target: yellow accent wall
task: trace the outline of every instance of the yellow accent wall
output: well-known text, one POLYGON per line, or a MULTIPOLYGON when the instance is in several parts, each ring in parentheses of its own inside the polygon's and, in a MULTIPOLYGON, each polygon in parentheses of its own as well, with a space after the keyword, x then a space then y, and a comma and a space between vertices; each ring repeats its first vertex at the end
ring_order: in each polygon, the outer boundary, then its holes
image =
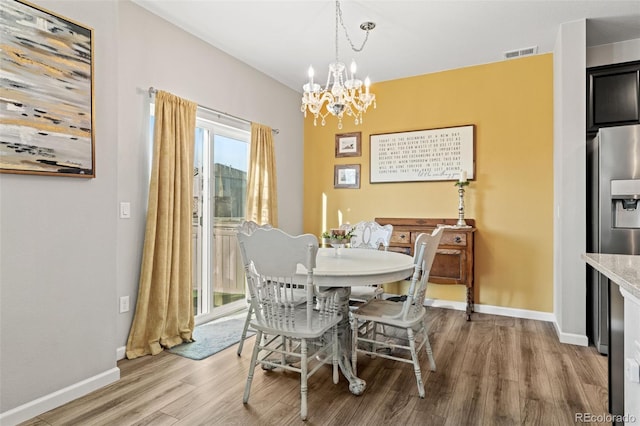
MULTIPOLYGON (((325 230, 345 222, 355 223, 377 217, 457 217, 458 194, 452 181, 433 182, 369 184, 369 135, 474 124, 475 128, 475 179, 467 188, 465 196, 466 217, 476 219, 475 272, 475 302, 481 304, 545 312, 553 312, 553 66, 551 53, 524 58, 377 83, 370 87, 377 97, 377 108, 365 113, 363 125, 356 126, 351 117, 345 117, 339 131, 335 117, 328 117, 326 126, 314 126, 310 114, 304 123, 304 231, 318 235, 325 230), (361 164, 361 189, 333 189, 333 177, 335 164, 361 164), (362 131, 362 157, 335 158, 335 134, 362 131)), ((427 297, 451 301, 466 301, 464 286, 430 284, 427 297)))

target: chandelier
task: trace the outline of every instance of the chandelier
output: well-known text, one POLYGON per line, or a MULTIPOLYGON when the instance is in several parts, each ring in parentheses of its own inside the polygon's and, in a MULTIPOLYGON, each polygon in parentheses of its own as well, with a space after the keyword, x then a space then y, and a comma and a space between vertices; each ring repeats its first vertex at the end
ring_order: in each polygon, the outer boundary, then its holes
POLYGON ((335 32, 335 61, 329 65, 329 72, 326 84, 324 88, 314 82, 314 70, 310 66, 308 72, 309 82, 303 85, 303 93, 301 110, 306 118, 308 110, 314 117, 314 125, 317 125, 317 120, 319 116, 323 127, 326 123, 325 118, 330 114, 338 118, 338 129, 342 129, 342 118, 345 113, 349 116, 354 116, 356 126, 363 122, 363 114, 371 104, 376 108, 375 95, 370 92, 370 81, 368 77, 363 82, 356 78, 356 63, 352 61, 349 74, 346 70, 345 64, 339 61, 338 48, 338 24, 340 23, 350 44, 353 51, 358 52, 362 51, 368 39, 369 32, 375 28, 375 22, 364 22, 359 27, 367 33, 361 47, 356 48, 352 42, 342 19, 342 13, 339 1, 336 1, 335 32))

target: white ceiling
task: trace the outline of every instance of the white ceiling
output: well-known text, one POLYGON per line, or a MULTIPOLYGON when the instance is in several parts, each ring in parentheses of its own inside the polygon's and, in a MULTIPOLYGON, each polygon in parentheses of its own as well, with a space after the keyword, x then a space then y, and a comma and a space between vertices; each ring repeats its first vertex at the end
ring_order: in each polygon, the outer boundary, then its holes
MULTIPOLYGON (((408 1, 394 0, 378 1, 346 0, 341 2, 344 22, 356 47, 362 43, 365 33, 358 26, 367 20, 377 23, 364 50, 358 54, 352 51, 340 27, 340 60, 348 64, 355 58, 361 78, 367 75, 375 82, 500 61, 505 51, 537 46, 539 54, 553 51, 560 24, 587 18, 587 47, 640 38, 640 0, 629 1, 559 0, 448 1, 418 0, 408 1)), ((279 1, 257 0, 132 0, 136 3, 297 91, 301 91, 310 64, 316 71, 316 80, 324 84, 329 63, 335 59, 335 2, 331 0, 299 0, 279 1)))

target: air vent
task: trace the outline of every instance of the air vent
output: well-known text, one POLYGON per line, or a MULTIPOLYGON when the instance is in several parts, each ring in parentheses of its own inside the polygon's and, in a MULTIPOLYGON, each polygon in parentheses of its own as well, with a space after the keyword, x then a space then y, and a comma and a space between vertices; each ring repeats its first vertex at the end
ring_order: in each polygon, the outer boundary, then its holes
POLYGON ((519 50, 515 50, 513 51, 509 51, 504 53, 504 58, 506 59, 510 59, 515 58, 520 56, 519 50))
POLYGON ((510 59, 537 54, 538 47, 537 46, 533 46, 533 47, 522 48, 520 49, 504 52, 504 59, 510 59))

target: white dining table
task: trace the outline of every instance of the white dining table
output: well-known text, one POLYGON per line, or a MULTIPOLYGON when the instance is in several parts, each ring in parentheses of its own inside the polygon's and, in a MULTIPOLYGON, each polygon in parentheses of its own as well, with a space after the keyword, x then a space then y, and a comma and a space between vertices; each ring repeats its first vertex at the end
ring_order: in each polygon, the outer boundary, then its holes
MULTIPOLYGON (((351 328, 349 312, 349 297, 353 286, 384 284, 402 280, 412 275, 414 270, 413 258, 405 254, 394 252, 367 249, 347 248, 319 248, 316 259, 316 266, 313 272, 314 284, 318 286, 335 288, 339 295, 342 314, 342 319, 338 326, 339 342, 339 364, 341 372, 349 382, 349 389, 353 394, 358 395, 362 394, 366 387, 366 382, 355 375, 352 370, 351 363, 351 328)), ((307 269, 299 265, 297 273, 301 280, 306 279, 307 269)))

